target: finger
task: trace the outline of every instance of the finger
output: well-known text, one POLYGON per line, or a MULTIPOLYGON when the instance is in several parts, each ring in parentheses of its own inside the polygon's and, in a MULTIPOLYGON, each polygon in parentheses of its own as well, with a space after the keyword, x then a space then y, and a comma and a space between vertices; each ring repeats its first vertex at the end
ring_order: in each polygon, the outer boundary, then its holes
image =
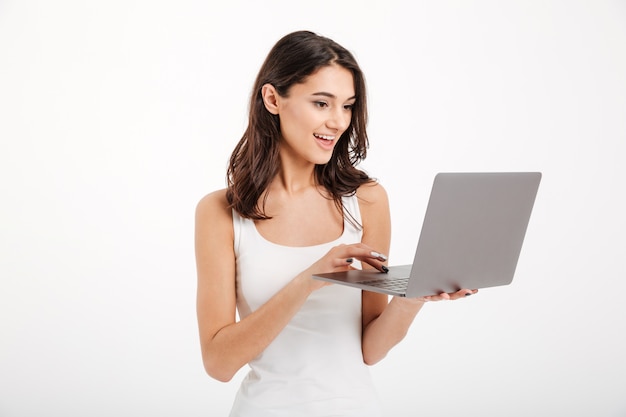
POLYGON ((389 271, 386 265, 384 264, 387 260, 387 256, 381 253, 374 251, 369 250, 361 260, 369 265, 370 265, 376 269, 385 273, 389 271))
POLYGON ((450 295, 444 292, 436 295, 427 296, 423 297, 423 300, 426 301, 430 301, 432 302, 437 301, 450 300, 450 295))
POLYGON ((365 244, 358 243, 360 244, 338 246, 341 255, 347 258, 353 257, 365 263, 382 272, 388 272, 387 268, 384 264, 387 260, 387 256, 379 252, 373 250, 365 244))
POLYGON ((376 260, 366 259, 364 259, 362 264, 365 270, 365 265, 368 265, 379 271, 384 273, 388 273, 389 271, 388 267, 381 262, 376 260))
POLYGON ((379 252, 374 250, 370 247, 362 243, 356 243, 358 244, 344 245, 340 245, 335 248, 347 257, 352 256, 357 257, 363 260, 372 259, 376 259, 382 262, 386 262, 388 258, 385 254, 379 252))
POLYGON ((371 251, 369 255, 374 258, 382 262, 388 261, 387 260, 387 256, 381 253, 375 251, 371 251))
POLYGON ((347 268, 353 264, 354 260, 354 258, 350 257, 346 258, 334 258, 332 262, 332 266, 335 268, 347 268))
POLYGON ((475 290, 463 289, 451 294, 450 293, 451 300, 455 300, 468 297, 476 293, 479 290, 475 290))

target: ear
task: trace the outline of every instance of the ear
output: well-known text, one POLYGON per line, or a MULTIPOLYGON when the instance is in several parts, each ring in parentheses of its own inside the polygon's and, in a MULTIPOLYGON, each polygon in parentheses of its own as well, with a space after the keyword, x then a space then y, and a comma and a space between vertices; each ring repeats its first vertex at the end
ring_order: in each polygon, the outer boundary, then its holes
POLYGON ((278 103, 279 95, 273 85, 269 84, 264 84, 261 90, 262 98, 265 106, 268 111, 276 116, 278 113, 278 103))

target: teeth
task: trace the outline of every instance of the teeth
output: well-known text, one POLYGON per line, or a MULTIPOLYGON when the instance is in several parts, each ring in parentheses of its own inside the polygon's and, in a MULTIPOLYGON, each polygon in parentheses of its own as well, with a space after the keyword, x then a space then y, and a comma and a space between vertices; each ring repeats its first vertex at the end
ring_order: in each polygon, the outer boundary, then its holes
POLYGON ((331 141, 334 140, 335 136, 331 136, 318 134, 314 134, 314 136, 318 137, 318 138, 331 141))

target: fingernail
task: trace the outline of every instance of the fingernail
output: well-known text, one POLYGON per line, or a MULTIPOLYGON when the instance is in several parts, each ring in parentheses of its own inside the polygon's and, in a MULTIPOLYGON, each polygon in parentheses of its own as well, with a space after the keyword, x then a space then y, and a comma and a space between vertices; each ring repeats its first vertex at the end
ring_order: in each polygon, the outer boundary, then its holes
POLYGON ((384 273, 388 273, 389 272, 389 268, 387 266, 383 265, 382 264, 381 269, 382 269, 384 273))
POLYGON ((388 258, 384 255, 374 251, 372 251, 371 254, 372 256, 377 258, 382 261, 386 261, 387 259, 388 258))

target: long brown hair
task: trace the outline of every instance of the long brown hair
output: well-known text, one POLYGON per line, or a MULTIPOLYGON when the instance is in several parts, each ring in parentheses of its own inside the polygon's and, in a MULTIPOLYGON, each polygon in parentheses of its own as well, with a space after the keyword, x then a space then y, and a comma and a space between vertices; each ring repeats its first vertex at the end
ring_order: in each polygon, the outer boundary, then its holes
POLYGON ((264 213, 264 204, 258 201, 278 171, 279 163, 279 146, 281 135, 279 118, 265 109, 261 91, 263 85, 270 83, 282 97, 287 95, 292 85, 304 82, 306 78, 322 67, 336 64, 350 70, 354 78, 355 98, 350 126, 340 137, 329 162, 315 167, 315 180, 328 191, 338 208, 342 208, 342 197, 354 194, 359 186, 373 180, 363 171, 355 167, 366 157, 368 144, 366 129, 367 119, 366 93, 364 76, 353 55, 343 47, 332 40, 309 31, 298 31, 286 35, 275 44, 262 65, 254 85, 250 101, 248 127, 231 155, 227 175, 227 198, 231 207, 244 217, 257 220, 270 218, 264 213))

